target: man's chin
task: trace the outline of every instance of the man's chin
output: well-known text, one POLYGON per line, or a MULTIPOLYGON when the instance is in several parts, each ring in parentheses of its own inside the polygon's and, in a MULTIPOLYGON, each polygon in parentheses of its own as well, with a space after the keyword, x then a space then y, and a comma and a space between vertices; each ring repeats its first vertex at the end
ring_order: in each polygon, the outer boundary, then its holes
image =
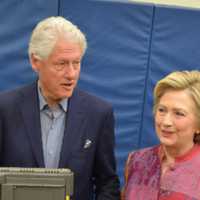
POLYGON ((69 98, 72 96, 73 92, 73 90, 63 90, 65 91, 60 92, 62 91, 58 92, 56 92, 58 93, 54 95, 57 96, 57 102, 59 100, 60 101, 64 99, 69 98))
POLYGON ((62 95, 62 99, 69 98, 72 96, 73 92, 73 89, 72 91, 68 91, 66 92, 62 95))

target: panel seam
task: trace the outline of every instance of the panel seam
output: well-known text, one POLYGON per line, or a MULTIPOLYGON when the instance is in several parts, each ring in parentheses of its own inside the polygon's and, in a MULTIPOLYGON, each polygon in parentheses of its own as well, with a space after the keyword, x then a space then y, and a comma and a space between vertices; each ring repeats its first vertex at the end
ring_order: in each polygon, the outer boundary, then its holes
POLYGON ((143 95, 143 100, 141 116, 141 124, 139 128, 139 135, 138 146, 137 144, 138 149, 141 148, 142 138, 143 123, 144 117, 144 112, 146 99, 147 93, 147 85, 149 77, 150 69, 151 52, 152 48, 153 33, 154 29, 155 15, 155 11, 156 7, 154 5, 153 7, 152 18, 151 25, 149 41, 148 51, 149 53, 148 52, 147 63, 147 68, 145 77, 145 81, 143 95))

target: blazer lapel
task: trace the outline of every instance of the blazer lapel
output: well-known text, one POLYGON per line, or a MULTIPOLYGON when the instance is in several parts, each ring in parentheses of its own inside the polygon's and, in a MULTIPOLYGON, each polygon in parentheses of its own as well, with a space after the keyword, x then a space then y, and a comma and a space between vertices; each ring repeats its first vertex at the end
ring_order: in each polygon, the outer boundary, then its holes
POLYGON ((41 131, 40 119, 39 104, 38 96, 37 91, 37 85, 36 83, 27 88, 26 88, 23 92, 19 103, 23 118, 24 123, 30 140, 30 142, 34 155, 39 167, 44 167, 44 163, 42 146, 41 131))
POLYGON ((80 93, 76 90, 75 90, 73 95, 69 101, 67 115, 65 127, 65 129, 61 154, 59 165, 59 167, 66 167, 68 161, 74 148, 76 148, 81 145, 81 138, 83 131, 84 123, 86 119, 84 117, 84 99, 80 93))

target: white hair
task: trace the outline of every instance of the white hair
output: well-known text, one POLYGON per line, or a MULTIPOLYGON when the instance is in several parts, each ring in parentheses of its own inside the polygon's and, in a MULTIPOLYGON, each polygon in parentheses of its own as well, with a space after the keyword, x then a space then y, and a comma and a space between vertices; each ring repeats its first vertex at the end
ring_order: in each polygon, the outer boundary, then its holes
POLYGON ((28 53, 30 58, 32 54, 36 56, 36 57, 40 59, 44 59, 48 58, 48 57, 52 51, 58 39, 65 39, 79 44, 82 50, 83 55, 85 52, 87 47, 87 43, 86 38, 85 36, 77 26, 71 23, 71 22, 60 16, 55 16, 57 17, 50 17, 45 19, 38 23, 34 30, 33 31, 30 39, 28 53))

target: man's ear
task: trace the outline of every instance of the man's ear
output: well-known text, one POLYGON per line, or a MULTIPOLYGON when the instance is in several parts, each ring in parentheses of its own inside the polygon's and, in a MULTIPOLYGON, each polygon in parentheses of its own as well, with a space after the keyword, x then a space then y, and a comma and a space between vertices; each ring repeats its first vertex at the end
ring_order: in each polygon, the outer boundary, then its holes
POLYGON ((30 60, 32 68, 35 72, 38 72, 40 70, 41 62, 41 61, 36 55, 32 54, 31 55, 30 60))

